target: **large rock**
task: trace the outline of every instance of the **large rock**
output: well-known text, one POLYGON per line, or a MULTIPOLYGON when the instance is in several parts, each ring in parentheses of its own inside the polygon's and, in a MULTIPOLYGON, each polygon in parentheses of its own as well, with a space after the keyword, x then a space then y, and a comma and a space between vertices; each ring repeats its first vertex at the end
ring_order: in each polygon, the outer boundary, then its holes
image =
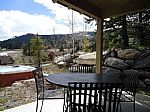
POLYGON ((57 64, 60 62, 65 62, 71 59, 71 54, 67 53, 69 54, 62 55, 64 56, 59 56, 54 58, 54 63, 57 64))
POLYGON ((79 57, 81 55, 87 54, 85 53, 87 52, 82 52, 80 51, 74 54, 76 55, 74 56, 79 57))
POLYGON ((147 56, 143 58, 138 59, 135 63, 133 67, 135 69, 145 69, 143 68, 148 69, 150 69, 150 55, 147 56))
POLYGON ((60 62, 56 64, 60 67, 62 67, 66 66, 66 62, 60 61, 62 62, 60 62))
POLYGON ((120 77, 121 72, 122 71, 118 70, 108 67, 103 67, 102 71, 103 69, 103 73, 106 77, 107 76, 120 77))
POLYGON ((129 60, 133 59, 137 59, 142 53, 139 51, 135 49, 121 49, 123 50, 118 50, 117 53, 119 58, 129 59, 129 60))
POLYGON ((111 50, 109 48, 108 50, 103 52, 103 60, 105 60, 110 57, 111 57, 111 50))
POLYGON ((124 63, 124 60, 112 57, 108 58, 107 58, 104 63, 105 66, 108 66, 119 69, 126 69, 130 66, 128 64, 124 63))
POLYGON ((130 66, 133 66, 134 64, 134 60, 125 60, 124 62, 130 66))
POLYGON ((81 55, 77 58, 73 61, 78 64, 91 65, 95 65, 96 63, 96 52, 92 52, 94 53, 87 53, 83 55, 81 55))

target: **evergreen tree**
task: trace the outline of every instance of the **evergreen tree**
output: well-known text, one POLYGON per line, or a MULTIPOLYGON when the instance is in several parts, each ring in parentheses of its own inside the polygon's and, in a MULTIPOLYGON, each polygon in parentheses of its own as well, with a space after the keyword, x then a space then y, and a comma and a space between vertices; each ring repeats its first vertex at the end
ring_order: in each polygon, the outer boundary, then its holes
POLYGON ((84 36, 83 43, 83 51, 86 52, 91 52, 90 43, 89 37, 88 36, 84 36))
POLYGON ((34 57, 35 57, 35 61, 38 65, 39 66, 43 56, 44 56, 43 52, 41 51, 44 51, 45 47, 46 48, 44 44, 44 40, 37 34, 34 38, 31 39, 30 44, 30 55, 34 57))

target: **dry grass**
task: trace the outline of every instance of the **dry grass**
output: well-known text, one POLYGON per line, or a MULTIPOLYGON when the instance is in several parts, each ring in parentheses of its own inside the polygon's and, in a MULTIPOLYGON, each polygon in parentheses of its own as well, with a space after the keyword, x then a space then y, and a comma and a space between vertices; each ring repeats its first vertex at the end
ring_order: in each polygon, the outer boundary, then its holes
POLYGON ((0 108, 1 106, 0 110, 2 110, 18 106, 24 104, 34 101, 35 101, 36 97, 36 91, 35 84, 34 80, 26 80, 24 81, 18 81, 11 86, 9 87, 0 88, 0 108))
MULTIPOLYGON (((13 86, 8 87, 0 88, 0 111, 11 108, 21 105, 32 102, 36 100, 36 88, 34 79, 29 79, 31 80, 26 80, 18 81, 15 83, 11 85, 13 86)), ((41 68, 43 68, 43 72, 49 74, 58 73, 67 71, 67 69, 62 67, 60 69, 58 66, 51 63, 43 67, 41 68)))

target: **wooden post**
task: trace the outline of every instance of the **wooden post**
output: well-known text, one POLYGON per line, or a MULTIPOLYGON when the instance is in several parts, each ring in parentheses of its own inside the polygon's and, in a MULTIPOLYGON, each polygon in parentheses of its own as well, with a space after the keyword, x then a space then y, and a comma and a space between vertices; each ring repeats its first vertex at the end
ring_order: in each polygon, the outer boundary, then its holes
POLYGON ((102 72, 102 67, 103 53, 103 38, 102 40, 103 32, 103 19, 101 18, 97 18, 97 27, 96 42, 96 74, 101 74, 102 72))

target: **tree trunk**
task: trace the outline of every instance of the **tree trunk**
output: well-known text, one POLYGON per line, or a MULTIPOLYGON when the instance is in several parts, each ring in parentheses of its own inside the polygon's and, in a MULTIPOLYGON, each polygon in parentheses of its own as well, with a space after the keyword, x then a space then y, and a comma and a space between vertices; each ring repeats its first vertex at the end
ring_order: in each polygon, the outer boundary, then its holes
POLYGON ((122 18, 122 32, 123 44, 123 48, 128 48, 129 47, 128 40, 127 27, 126 15, 123 15, 122 18))

